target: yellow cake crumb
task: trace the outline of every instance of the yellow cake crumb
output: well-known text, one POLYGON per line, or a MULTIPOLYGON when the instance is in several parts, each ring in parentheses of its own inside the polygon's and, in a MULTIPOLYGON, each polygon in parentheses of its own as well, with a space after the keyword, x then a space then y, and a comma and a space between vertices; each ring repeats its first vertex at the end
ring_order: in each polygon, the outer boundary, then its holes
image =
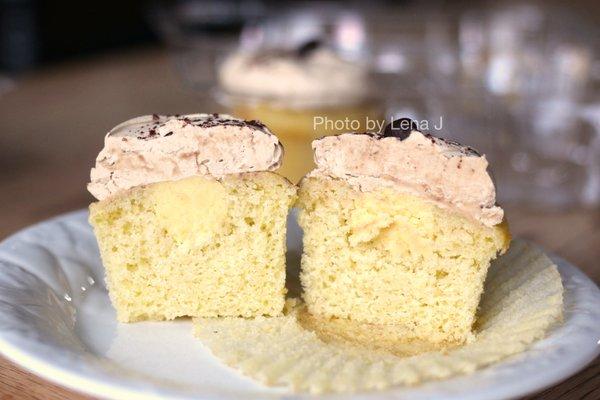
POLYGON ((182 316, 194 317, 279 315, 283 310, 285 293, 285 245, 286 219, 289 208, 295 199, 295 187, 284 178, 270 171, 226 176, 220 180, 197 176, 176 181, 164 182, 134 188, 124 193, 90 205, 90 221, 97 237, 103 262, 105 266, 110 297, 117 311, 118 320, 124 322, 171 319, 182 316))
POLYGON ((401 325, 407 339, 420 339, 435 343, 457 344, 472 338, 472 328, 490 261, 507 250, 511 238, 506 224, 489 227, 463 216, 441 208, 419 197, 400 193, 392 188, 383 188, 370 192, 359 192, 344 181, 330 178, 309 177, 302 181, 299 194, 299 222, 304 232, 304 249, 301 278, 308 311, 316 316, 344 318, 367 323, 401 325))

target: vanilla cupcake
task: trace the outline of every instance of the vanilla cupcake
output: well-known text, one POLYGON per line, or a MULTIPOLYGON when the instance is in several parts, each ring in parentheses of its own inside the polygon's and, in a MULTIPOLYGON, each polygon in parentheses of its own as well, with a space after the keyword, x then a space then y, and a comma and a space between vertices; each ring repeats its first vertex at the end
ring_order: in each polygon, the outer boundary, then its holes
POLYGON ((295 187, 273 171, 280 167, 283 151, 280 141, 261 123, 215 114, 195 114, 182 116, 144 116, 121 123, 107 134, 104 148, 98 156, 88 189, 99 201, 90 205, 90 220, 97 238, 106 273, 109 293, 119 321, 160 320, 186 316, 250 316, 280 314, 284 304, 286 215, 295 198, 295 187))
POLYGON ((412 121, 404 119, 387 126, 384 133, 351 133, 321 138, 312 142, 317 167, 302 180, 299 193, 299 222, 304 232, 304 250, 301 276, 306 304, 310 313, 317 316, 343 318, 367 323, 402 326, 406 339, 420 339, 439 344, 458 344, 471 339, 474 320, 490 261, 508 249, 510 238, 503 211, 496 203, 495 188, 487 169, 488 161, 473 149, 419 132, 412 121))

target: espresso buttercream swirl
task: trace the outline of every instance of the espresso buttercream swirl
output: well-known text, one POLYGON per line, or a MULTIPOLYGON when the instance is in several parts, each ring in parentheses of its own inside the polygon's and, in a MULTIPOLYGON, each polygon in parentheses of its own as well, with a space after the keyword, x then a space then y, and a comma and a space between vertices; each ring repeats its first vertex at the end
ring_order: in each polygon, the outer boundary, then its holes
POLYGON ((102 200, 115 194, 137 186, 163 181, 176 180, 192 176, 210 176, 218 178, 230 174, 275 170, 280 167, 283 154, 283 148, 277 137, 258 121, 246 121, 223 114, 193 114, 189 115, 148 115, 129 120, 115 127, 106 135, 103 148, 97 157, 95 167, 91 169, 88 191, 97 199, 102 200))
POLYGON ((385 187, 392 187, 402 192, 418 196, 428 200, 443 208, 450 209, 472 218, 488 226, 493 226, 502 222, 505 213, 496 203, 496 190, 488 169, 488 160, 472 148, 426 134, 414 129, 410 128, 406 132, 398 131, 393 134, 365 133, 349 133, 317 139, 312 143, 317 168, 308 176, 324 176, 344 180, 360 191, 370 191, 385 187))

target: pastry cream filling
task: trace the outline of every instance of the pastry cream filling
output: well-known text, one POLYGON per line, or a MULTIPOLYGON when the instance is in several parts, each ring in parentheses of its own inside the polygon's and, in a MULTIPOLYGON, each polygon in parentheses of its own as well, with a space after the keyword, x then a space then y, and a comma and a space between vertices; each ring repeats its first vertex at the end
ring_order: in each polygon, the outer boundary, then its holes
POLYGON ((155 211, 158 224, 172 237, 179 243, 187 242, 190 246, 201 246, 209 242, 217 234, 222 232, 225 226, 229 204, 228 193, 219 181, 196 176, 195 180, 185 179, 180 181, 162 182, 152 185, 149 189, 149 195, 155 211))

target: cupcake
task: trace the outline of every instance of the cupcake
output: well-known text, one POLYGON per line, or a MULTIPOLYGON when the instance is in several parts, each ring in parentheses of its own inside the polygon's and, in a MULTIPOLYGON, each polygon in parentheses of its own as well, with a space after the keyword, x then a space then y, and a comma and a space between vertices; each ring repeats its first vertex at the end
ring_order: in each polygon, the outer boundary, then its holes
POLYGON ((374 120, 380 118, 380 108, 372 98, 372 81, 366 65, 344 59, 323 42, 318 40, 311 40, 292 48, 262 49, 251 51, 238 50, 227 57, 219 67, 219 80, 221 99, 233 114, 249 119, 260 119, 277 132, 287 149, 286 162, 281 174, 296 182, 314 167, 312 160, 311 141, 322 134, 338 134, 350 129, 345 127, 350 121, 359 125, 353 129, 365 129, 367 118, 374 120))
POLYGON ((210 114, 195 114, 180 116, 144 116, 121 123, 107 134, 104 147, 98 156, 88 189, 98 201, 90 205, 90 222, 94 228, 106 274, 109 293, 119 321, 162 320, 185 316, 236 316, 279 315, 284 305, 286 215, 295 198, 295 187, 274 171, 280 167, 283 151, 280 141, 262 123, 237 119, 227 115, 210 114))
POLYGON ((326 318, 338 318, 373 324, 396 325, 405 332, 406 339, 420 339, 431 343, 452 345, 463 343, 472 337, 472 328, 490 261, 508 249, 510 237, 503 210, 496 204, 495 187, 487 168, 487 159, 471 148, 420 132, 413 121, 402 119, 387 126, 383 133, 350 133, 314 140, 313 145, 316 168, 301 181, 299 193, 299 222, 304 232, 301 280, 304 290, 304 299, 311 314, 326 318))

